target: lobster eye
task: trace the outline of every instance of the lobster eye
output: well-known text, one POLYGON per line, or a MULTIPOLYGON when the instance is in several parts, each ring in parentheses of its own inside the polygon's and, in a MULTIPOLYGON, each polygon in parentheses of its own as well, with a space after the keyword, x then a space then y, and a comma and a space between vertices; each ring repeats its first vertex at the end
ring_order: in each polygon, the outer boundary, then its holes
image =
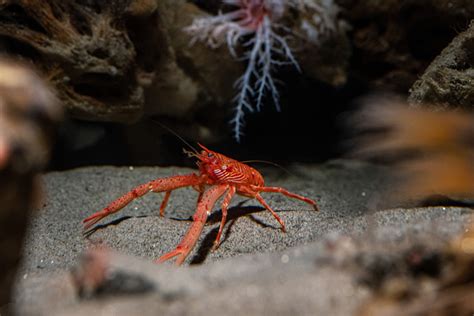
POLYGON ((211 153, 208 153, 208 157, 211 158, 215 156, 211 153))

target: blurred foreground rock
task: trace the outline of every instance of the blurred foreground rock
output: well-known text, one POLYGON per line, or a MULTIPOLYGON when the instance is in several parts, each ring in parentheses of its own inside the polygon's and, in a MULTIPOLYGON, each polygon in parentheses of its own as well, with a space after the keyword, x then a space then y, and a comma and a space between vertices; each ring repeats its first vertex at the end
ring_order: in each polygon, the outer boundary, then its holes
POLYGON ((40 205, 40 186, 38 178, 38 174, 48 161, 50 149, 56 126, 61 116, 60 107, 52 93, 42 80, 26 65, 20 64, 9 59, 1 58, 0 63, 0 259, 0 311, 11 299, 11 287, 13 283, 17 266, 20 259, 23 239, 26 228, 28 216, 32 207, 40 205))

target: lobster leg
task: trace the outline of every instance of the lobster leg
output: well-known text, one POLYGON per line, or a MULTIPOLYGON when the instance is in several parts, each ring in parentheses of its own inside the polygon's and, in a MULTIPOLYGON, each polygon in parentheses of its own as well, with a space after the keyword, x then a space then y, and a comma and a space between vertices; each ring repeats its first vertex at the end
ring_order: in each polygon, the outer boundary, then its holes
POLYGON ((316 202, 313 200, 297 194, 290 192, 287 190, 283 188, 279 187, 262 187, 252 186, 252 190, 253 189, 260 192, 268 192, 279 193, 283 194, 288 197, 297 199, 312 205, 315 210, 319 212, 319 207, 318 207, 316 202))
POLYGON ((261 196, 261 195, 257 193, 255 196, 255 197, 267 210, 271 212, 271 213, 280 224, 283 232, 286 232, 286 228, 284 222, 266 202, 261 196))
POLYGON ((193 217, 193 222, 182 240, 175 249, 161 256, 156 262, 161 263, 174 257, 178 256, 175 262, 176 265, 181 265, 194 247, 199 237, 206 222, 207 218, 216 202, 228 189, 230 185, 218 185, 205 190, 197 205, 197 210, 193 217))
POLYGON ((102 219, 118 211, 127 205, 133 200, 149 192, 166 192, 165 197, 160 207, 160 215, 162 215, 166 206, 171 191, 183 187, 201 185, 202 180, 197 174, 189 174, 157 179, 138 186, 129 192, 114 201, 102 210, 90 216, 83 220, 84 226, 84 231, 90 228, 95 224, 102 219))
POLYGON ((167 205, 169 198, 171 194, 171 191, 166 191, 165 195, 160 206, 159 212, 160 214, 160 216, 164 216, 164 211, 167 205))
POLYGON ((236 190, 235 186, 230 186, 229 190, 224 198, 221 208, 222 216, 221 222, 218 233, 214 242, 213 249, 212 248, 213 251, 217 249, 219 247, 221 235, 226 222, 228 205, 230 204, 231 200, 234 195, 236 191, 236 190))

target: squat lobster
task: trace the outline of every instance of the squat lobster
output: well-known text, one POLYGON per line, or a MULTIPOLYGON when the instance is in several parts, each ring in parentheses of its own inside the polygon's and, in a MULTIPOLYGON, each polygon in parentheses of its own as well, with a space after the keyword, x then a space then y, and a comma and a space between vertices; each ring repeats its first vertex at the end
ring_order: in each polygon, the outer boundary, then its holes
POLYGON ((198 160, 197 165, 199 169, 199 174, 194 173, 157 179, 144 184, 140 185, 111 203, 102 210, 84 219, 84 230, 88 230, 100 220, 118 211, 135 199, 149 192, 166 192, 160 207, 160 215, 164 216, 164 211, 172 191, 179 188, 191 186, 199 192, 197 210, 193 217, 193 222, 182 240, 175 249, 161 256, 156 262, 160 263, 177 256, 176 265, 182 264, 195 245, 201 233, 208 216, 216 202, 221 196, 225 195, 222 204, 222 217, 218 233, 214 243, 214 250, 218 247, 227 216, 227 209, 232 197, 236 194, 257 199, 275 218, 280 223, 282 231, 286 231, 284 222, 263 199, 259 192, 272 192, 281 193, 289 197, 298 199, 312 205, 315 210, 319 210, 315 201, 297 194, 292 193, 280 187, 265 187, 262 175, 255 169, 245 164, 210 150, 199 144, 202 149, 201 153, 195 152, 187 152, 191 156, 195 156, 198 160))

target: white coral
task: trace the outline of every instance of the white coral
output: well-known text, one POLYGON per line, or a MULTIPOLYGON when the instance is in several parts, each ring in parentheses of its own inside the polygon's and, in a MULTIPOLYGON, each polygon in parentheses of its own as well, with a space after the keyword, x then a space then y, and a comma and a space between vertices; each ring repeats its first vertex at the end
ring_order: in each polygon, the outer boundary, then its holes
POLYGON ((215 48, 225 43, 233 56, 237 57, 235 48, 237 44, 241 43, 245 51, 242 59, 247 61, 247 66, 243 75, 236 81, 235 86, 239 91, 235 98, 234 116, 231 121, 235 139, 240 142, 244 122, 245 110, 252 112, 260 110, 265 96, 269 93, 278 111, 280 111, 279 94, 273 74, 276 66, 291 64, 300 71, 299 67, 285 36, 293 36, 292 31, 277 22, 289 7, 300 11, 313 12, 311 21, 302 21, 301 29, 306 33, 305 37, 313 42, 319 42, 322 34, 326 34, 336 30, 338 6, 331 0, 223 0, 223 3, 235 6, 236 10, 210 17, 196 18, 186 31, 192 35, 192 43, 199 41, 207 43, 211 48, 215 48), (263 13, 257 21, 253 15, 254 9, 264 7, 263 13))

